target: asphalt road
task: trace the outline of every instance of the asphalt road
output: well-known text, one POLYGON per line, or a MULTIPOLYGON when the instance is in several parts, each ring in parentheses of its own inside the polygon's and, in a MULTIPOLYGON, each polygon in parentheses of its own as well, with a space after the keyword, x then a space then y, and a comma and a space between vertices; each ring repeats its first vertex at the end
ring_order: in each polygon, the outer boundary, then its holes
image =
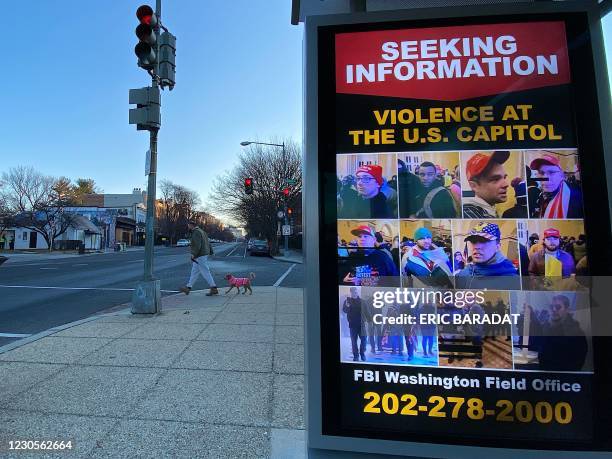
MULTIPOLYGON (((90 255, 72 258, 11 260, 0 267, 0 346, 20 338, 12 335, 29 335, 60 325, 85 318, 97 313, 130 302, 135 283, 143 277, 144 250, 133 251, 90 255)), ((268 286, 303 287, 304 265, 289 263, 262 256, 249 256, 243 243, 214 244, 215 255, 210 263, 211 270, 218 286, 223 288, 227 283, 223 276, 229 272, 239 277, 255 272, 254 286, 268 286)), ((160 247, 155 249, 154 275, 161 280, 162 295, 175 294, 180 286, 185 284, 190 272, 189 248, 172 248, 160 247)), ((208 289, 206 282, 200 277, 194 286, 194 290, 208 289)))

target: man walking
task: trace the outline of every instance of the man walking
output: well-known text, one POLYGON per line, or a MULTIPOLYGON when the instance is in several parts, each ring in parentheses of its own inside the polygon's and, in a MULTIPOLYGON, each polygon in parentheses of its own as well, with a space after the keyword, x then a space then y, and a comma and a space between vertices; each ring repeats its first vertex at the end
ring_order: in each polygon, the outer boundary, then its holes
POLYGON ((207 296, 217 295, 219 293, 207 263, 209 256, 213 254, 213 251, 206 233, 202 229, 198 227, 195 221, 191 220, 188 223, 188 227, 191 232, 191 255, 192 267, 190 277, 186 286, 180 288, 180 291, 188 295, 199 274, 204 278, 211 288, 207 294, 207 296))

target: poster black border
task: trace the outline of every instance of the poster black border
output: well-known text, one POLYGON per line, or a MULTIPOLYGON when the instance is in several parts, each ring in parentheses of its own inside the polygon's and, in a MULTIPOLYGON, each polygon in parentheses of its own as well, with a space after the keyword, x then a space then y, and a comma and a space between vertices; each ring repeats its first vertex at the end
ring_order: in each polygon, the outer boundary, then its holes
MULTIPOLYGON (((468 25, 482 23, 524 22, 561 20, 565 22, 568 38, 577 142, 580 152, 596 152, 586 162, 584 153, 580 155, 585 199, 585 228, 590 242, 588 253, 590 266, 594 275, 610 275, 609 216, 602 208, 608 209, 608 194, 601 195, 601 189, 607 190, 595 71, 587 13, 569 13, 523 14, 434 19, 424 19, 323 26, 318 28, 318 69, 334 69, 334 37, 337 33, 417 27, 440 27, 448 25, 468 25)), ((334 264, 325 262, 326 256, 336 252, 336 219, 335 174, 336 158, 334 122, 335 81, 333 72, 326 74, 318 72, 318 104, 319 222, 319 250, 320 256, 319 270, 320 292, 320 305, 321 348, 322 430, 323 435, 406 441, 406 434, 401 434, 343 429, 340 420, 340 400, 338 383, 340 371, 338 343, 337 307, 331 307, 329 298, 337 298, 338 289, 334 264)), ((475 446, 561 450, 583 450, 606 451, 612 449, 612 440, 607 436, 612 429, 612 393, 609 389, 612 373, 607 363, 612 357, 610 337, 593 337, 595 373, 593 392, 594 439, 592 443, 565 441, 561 442, 546 441, 492 440, 469 438, 461 440, 437 434, 428 436, 422 435, 409 441, 475 446)))

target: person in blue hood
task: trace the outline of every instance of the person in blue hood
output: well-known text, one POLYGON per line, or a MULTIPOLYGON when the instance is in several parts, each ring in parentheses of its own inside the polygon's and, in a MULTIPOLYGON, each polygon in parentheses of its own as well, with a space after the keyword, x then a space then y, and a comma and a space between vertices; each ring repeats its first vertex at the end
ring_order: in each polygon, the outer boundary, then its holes
POLYGON ((493 223, 481 222, 468 233, 464 240, 468 246, 468 250, 472 258, 472 263, 456 273, 456 288, 469 289, 478 289, 485 288, 490 289, 509 290, 520 289, 520 279, 518 271, 514 264, 501 253, 501 247, 500 243, 501 237, 499 226, 493 223))

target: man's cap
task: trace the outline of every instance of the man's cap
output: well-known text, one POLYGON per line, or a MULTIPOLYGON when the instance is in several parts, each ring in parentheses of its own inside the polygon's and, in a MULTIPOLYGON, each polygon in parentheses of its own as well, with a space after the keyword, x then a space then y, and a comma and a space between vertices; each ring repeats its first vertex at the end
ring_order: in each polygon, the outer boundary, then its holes
POLYGON ((375 233, 373 229, 370 227, 366 225, 361 225, 351 231, 351 234, 358 236, 364 233, 369 235, 373 237, 375 237, 375 233))
POLYGON ((544 231, 544 238, 551 237, 561 238, 560 237, 560 233, 558 229, 554 228, 549 228, 544 231))
POLYGON ((475 154, 468 159, 466 166, 466 176, 468 180, 472 180, 475 177, 479 176, 487 167, 492 162, 502 164, 506 162, 510 155, 510 151, 495 151, 491 153, 480 152, 475 154))
POLYGON ((428 238, 432 238, 432 233, 427 228, 423 227, 421 227, 416 230, 414 234, 414 240, 417 241, 420 239, 428 238))
POLYGON ((497 240, 501 240, 501 233, 498 225, 493 223, 481 222, 473 228, 468 234, 463 241, 474 241, 474 239, 482 238, 490 241, 497 240))
POLYGON ((357 169, 356 174, 361 173, 367 173, 371 175, 376 180, 379 185, 382 185, 383 181, 382 171, 382 167, 377 165, 363 165, 357 169))
POLYGON ((554 154, 549 153, 545 153, 540 157, 533 160, 530 164, 530 168, 533 170, 537 170, 543 165, 551 165, 555 166, 560 167, 560 161, 558 156, 554 154))

